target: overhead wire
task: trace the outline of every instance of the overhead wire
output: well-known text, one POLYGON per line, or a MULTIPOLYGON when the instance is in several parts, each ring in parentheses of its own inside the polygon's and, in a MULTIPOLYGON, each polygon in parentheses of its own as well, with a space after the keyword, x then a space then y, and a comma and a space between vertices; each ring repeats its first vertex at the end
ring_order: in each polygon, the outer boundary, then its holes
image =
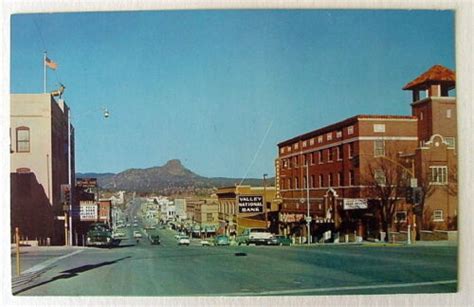
MULTIPOLYGON (((32 20, 37 30, 42 44, 44 54, 45 53, 47 53, 48 49, 46 45, 46 42, 43 35, 40 27, 36 19, 36 17, 35 16, 32 20)), ((57 70, 58 69, 53 69, 56 80, 58 84, 62 84, 61 79, 57 70)), ((44 66, 44 63, 43 64, 44 66)))
POLYGON ((239 184, 239 186, 246 180, 249 172, 256 160, 256 158, 257 158, 270 131, 274 120, 272 119, 256 151, 251 162, 248 167, 246 171, 245 175, 241 180, 239 184))

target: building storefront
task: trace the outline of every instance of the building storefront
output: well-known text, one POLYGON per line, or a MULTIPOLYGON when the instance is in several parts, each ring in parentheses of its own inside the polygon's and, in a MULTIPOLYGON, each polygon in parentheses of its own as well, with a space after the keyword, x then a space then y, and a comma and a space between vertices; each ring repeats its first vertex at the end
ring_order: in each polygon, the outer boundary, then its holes
POLYGON ((218 218, 219 224, 218 233, 234 236, 240 234, 245 228, 266 228, 273 232, 278 232, 278 204, 275 198, 276 192, 275 187, 252 187, 248 185, 242 185, 231 187, 221 188, 217 190, 218 204, 218 218))

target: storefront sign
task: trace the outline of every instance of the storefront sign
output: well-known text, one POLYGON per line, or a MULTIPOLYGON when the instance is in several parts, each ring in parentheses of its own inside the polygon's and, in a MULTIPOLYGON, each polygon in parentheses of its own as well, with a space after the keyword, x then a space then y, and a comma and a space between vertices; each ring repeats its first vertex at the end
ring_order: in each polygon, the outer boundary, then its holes
POLYGON ((80 202, 80 220, 83 221, 96 221, 98 216, 97 211, 97 204, 94 202, 80 202))
POLYGON ((238 196, 238 201, 239 213, 259 213, 263 212, 263 197, 261 196, 238 196))
POLYGON ((344 201, 343 206, 344 210, 364 209, 367 209, 368 207, 367 203, 367 199, 355 198, 354 199, 348 198, 344 198, 344 201))

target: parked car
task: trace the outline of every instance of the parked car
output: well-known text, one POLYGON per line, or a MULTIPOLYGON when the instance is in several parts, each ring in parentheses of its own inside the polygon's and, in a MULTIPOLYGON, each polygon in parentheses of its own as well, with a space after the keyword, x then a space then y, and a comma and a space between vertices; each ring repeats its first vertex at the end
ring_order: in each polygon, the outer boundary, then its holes
POLYGON ((265 228, 247 228, 239 235, 237 236, 236 240, 238 244, 238 245, 247 244, 245 245, 253 244, 257 245, 262 244, 267 244, 267 242, 271 239, 273 235, 265 228))
POLYGON ((230 245, 230 240, 228 236, 224 235, 219 235, 215 237, 214 241, 214 245, 217 246, 223 246, 230 245))
POLYGON ((290 246, 292 242, 291 239, 286 237, 282 235, 275 235, 267 241, 267 244, 270 245, 276 245, 283 246, 281 245, 290 246))
POLYGON ((190 243, 190 241, 189 237, 185 236, 179 236, 177 240, 179 246, 180 245, 187 245, 187 247, 190 243))

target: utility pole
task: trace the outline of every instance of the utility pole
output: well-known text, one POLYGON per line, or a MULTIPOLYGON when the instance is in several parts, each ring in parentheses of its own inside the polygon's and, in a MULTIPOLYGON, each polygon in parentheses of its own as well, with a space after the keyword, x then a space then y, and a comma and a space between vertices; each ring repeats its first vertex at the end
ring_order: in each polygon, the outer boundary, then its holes
POLYGON ((15 227, 15 233, 16 251, 16 273, 18 277, 20 274, 20 241, 19 228, 17 227, 15 227))
POLYGON ((69 207, 69 245, 72 246, 73 244, 73 237, 72 216, 72 204, 74 197, 73 193, 72 178, 72 174, 71 147, 71 112, 69 108, 68 110, 68 176, 68 181, 70 194, 69 207))
POLYGON ((264 210, 265 218, 265 223, 266 229, 268 226, 268 213, 266 201, 266 178, 268 175, 266 173, 264 174, 263 175, 264 188, 263 199, 264 210))
POLYGON ((309 192, 309 165, 307 160, 305 164, 306 170, 306 183, 307 209, 307 216, 306 220, 307 224, 307 242, 308 246, 310 244, 311 234, 310 226, 311 220, 310 211, 309 192))

